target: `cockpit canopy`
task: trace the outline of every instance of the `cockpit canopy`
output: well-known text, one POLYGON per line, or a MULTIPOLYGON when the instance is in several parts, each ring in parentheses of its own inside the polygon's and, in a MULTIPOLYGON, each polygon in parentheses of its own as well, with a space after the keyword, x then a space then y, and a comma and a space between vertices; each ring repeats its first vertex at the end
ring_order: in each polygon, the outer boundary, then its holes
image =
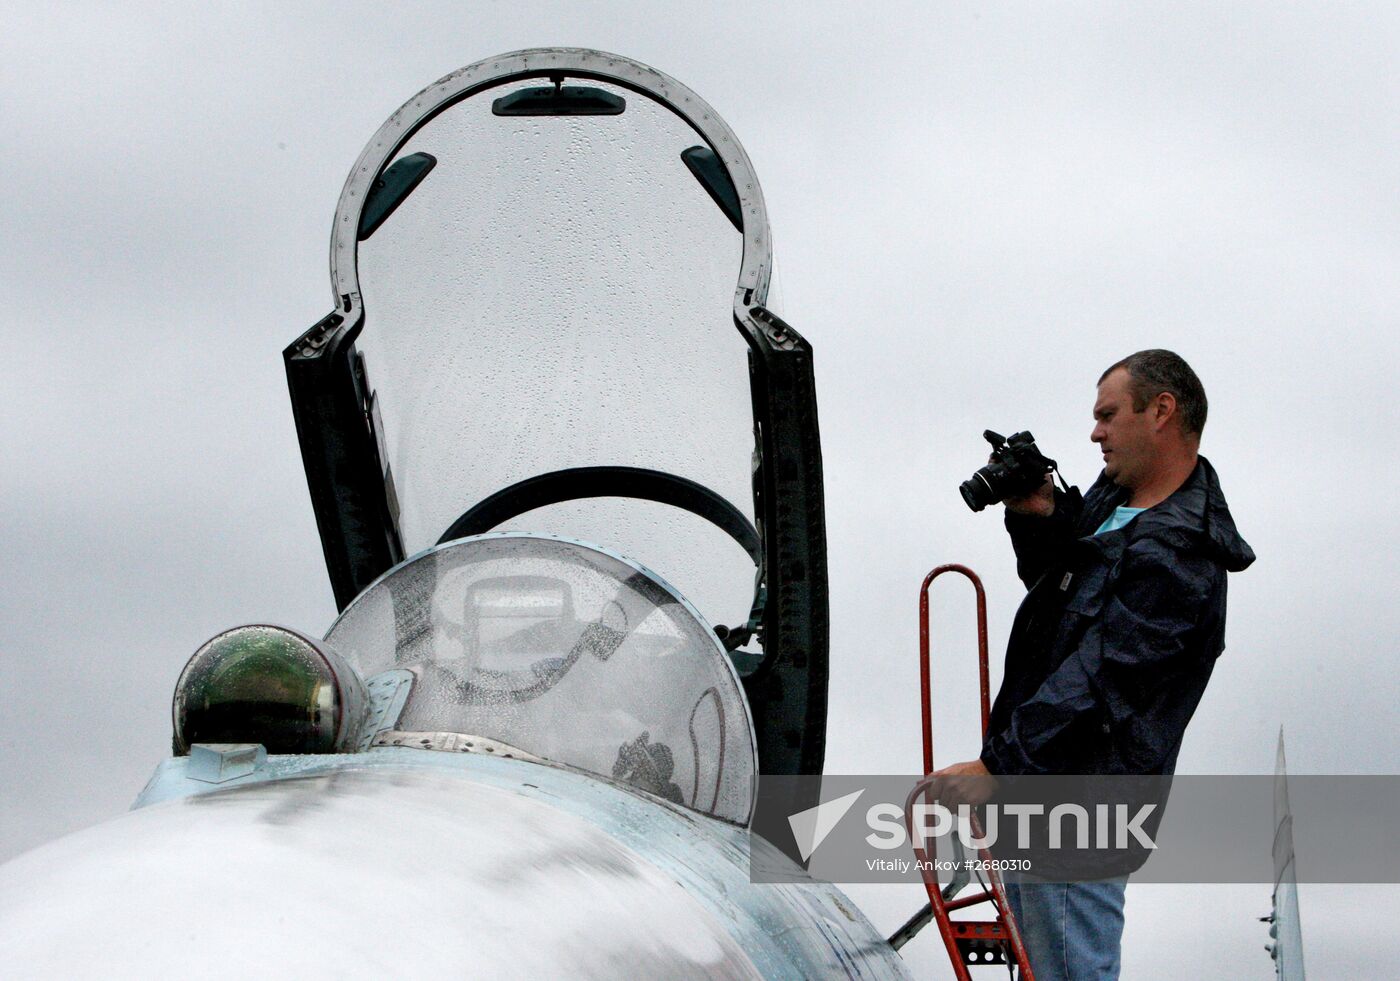
MULTIPOLYGON (((415 550, 496 529, 538 532, 594 542, 660 571, 697 606, 742 666, 767 772, 819 772, 824 745, 827 638, 824 516, 811 347, 766 307, 773 260, 763 199, 749 161, 732 132, 700 97, 664 74, 624 58, 584 49, 548 48, 503 54, 452 73, 412 96, 370 139, 341 193, 332 233, 330 265, 337 309, 284 350, 303 458, 337 604, 344 610, 372 582, 415 550)), ((486 585, 472 598, 489 642, 508 592, 531 596, 544 608, 563 601, 541 582, 486 585)))
MULTIPOLYGON (((367 321, 357 343, 374 403, 404 551, 410 553, 435 544, 465 510, 493 493, 541 475, 598 465, 656 470, 708 487, 753 523, 752 460, 755 448, 745 340, 733 323, 732 304, 743 252, 742 235, 694 175, 682 155, 707 148, 701 135, 663 104, 619 86, 593 81, 586 90, 612 97, 615 114, 508 115, 516 95, 554 91, 547 79, 489 87, 433 116, 402 145, 388 169, 427 168, 390 216, 358 243, 359 283, 367 321)), ((562 501, 511 517, 501 528, 562 534, 605 545, 662 570, 714 624, 743 624, 753 606, 755 567, 739 544, 699 517, 653 501, 610 496, 562 501)))
POLYGON ((689 603, 652 572, 621 557, 580 543, 537 535, 499 534, 465 539, 429 550, 393 570, 361 594, 332 626, 325 638, 366 680, 395 669, 412 674, 411 688, 395 728, 400 732, 465 734, 505 745, 498 751, 538 757, 616 779, 675 802, 743 825, 749 819, 756 763, 752 726, 735 672, 719 641, 689 603))

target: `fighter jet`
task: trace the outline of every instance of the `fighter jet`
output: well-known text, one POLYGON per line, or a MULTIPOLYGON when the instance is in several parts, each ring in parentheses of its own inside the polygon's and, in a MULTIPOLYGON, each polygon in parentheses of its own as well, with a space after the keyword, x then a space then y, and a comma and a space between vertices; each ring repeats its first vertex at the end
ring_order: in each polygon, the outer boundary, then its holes
POLYGON ((32 851, 0 868, 0 964, 7 976, 257 976, 906 977, 899 954, 832 884, 755 885, 749 880, 756 774, 820 773, 824 756, 828 637, 822 473, 810 344, 767 306, 774 259, 762 194, 744 149, 713 108, 676 80, 626 58, 584 49, 536 49, 486 58, 417 92, 375 132, 351 170, 335 214, 330 253, 334 310, 284 350, 295 423, 339 617, 325 630, 253 624, 222 631, 196 651, 174 686, 173 748, 127 815, 32 851))

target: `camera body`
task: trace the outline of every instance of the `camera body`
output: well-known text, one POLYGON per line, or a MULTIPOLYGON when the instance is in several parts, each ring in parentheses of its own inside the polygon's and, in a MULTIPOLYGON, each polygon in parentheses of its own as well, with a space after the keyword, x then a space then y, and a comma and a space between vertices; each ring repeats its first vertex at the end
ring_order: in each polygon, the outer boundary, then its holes
POLYGON ((974 473, 973 477, 960 485, 960 493, 970 509, 976 512, 983 510, 987 505, 1000 502, 1009 497, 1018 497, 1030 493, 1040 486, 1046 474, 1057 468, 1055 461, 1043 455, 1036 446, 1033 435, 1028 431, 1020 432, 1006 438, 988 429, 983 435, 992 448, 992 461, 974 473))

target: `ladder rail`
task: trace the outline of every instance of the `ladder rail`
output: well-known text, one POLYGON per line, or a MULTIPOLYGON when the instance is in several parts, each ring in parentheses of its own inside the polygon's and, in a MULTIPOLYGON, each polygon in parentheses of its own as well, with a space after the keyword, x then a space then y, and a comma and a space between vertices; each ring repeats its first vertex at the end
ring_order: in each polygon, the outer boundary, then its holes
MULTIPOLYGON (((920 682, 924 776, 905 799, 904 816, 929 901, 929 907, 949 955, 958 981, 972 981, 956 941, 963 930, 950 919, 949 912, 991 901, 997 915, 992 923, 968 923, 980 936, 1005 943, 1023 981, 1035 981, 1019 929, 1012 914, 1000 874, 988 849, 977 848, 978 857, 987 863, 988 884, 983 893, 959 899, 945 898, 939 885, 937 873, 937 841, 925 850, 923 838, 915 833, 914 810, 920 798, 929 798, 934 768, 932 729, 930 618, 929 594, 932 583, 947 572, 959 573, 970 581, 975 590, 978 640, 981 733, 985 738, 990 718, 990 687, 986 598, 981 580, 973 570, 961 564, 951 563, 938 566, 925 577, 920 592, 920 682)), ((980 823, 975 814, 970 819, 975 838, 984 838, 980 823)))

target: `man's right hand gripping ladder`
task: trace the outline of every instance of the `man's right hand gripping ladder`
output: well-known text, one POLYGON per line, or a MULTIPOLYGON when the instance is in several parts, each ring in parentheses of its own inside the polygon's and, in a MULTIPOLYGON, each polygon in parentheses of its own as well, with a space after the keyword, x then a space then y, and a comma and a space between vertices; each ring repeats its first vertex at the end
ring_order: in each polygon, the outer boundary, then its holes
MULTIPOLYGON (((972 881, 965 851, 956 836, 948 837, 951 862, 956 864, 952 880, 940 889, 937 872, 938 840, 930 840, 928 849, 914 830, 922 825, 915 821, 915 806, 932 803, 929 774, 933 773, 932 718, 930 689, 929 590, 934 579, 947 572, 959 572, 971 581, 976 591, 982 736, 989 724, 990 708, 986 606, 985 592, 978 576, 970 569, 956 563, 935 567, 925 578, 920 593, 920 664, 924 778, 917 783, 905 803, 905 820, 930 902, 889 939, 898 949, 932 919, 937 924, 958 981, 970 981, 969 966, 1016 964, 1020 981, 1034 981, 1025 947, 1010 908, 999 871, 986 848, 977 851, 987 878, 979 881, 980 891, 959 898, 957 894, 972 881), (992 920, 951 920, 950 913, 986 902, 992 903, 992 920)), ((976 813, 969 817, 975 839, 984 838, 976 813)))

